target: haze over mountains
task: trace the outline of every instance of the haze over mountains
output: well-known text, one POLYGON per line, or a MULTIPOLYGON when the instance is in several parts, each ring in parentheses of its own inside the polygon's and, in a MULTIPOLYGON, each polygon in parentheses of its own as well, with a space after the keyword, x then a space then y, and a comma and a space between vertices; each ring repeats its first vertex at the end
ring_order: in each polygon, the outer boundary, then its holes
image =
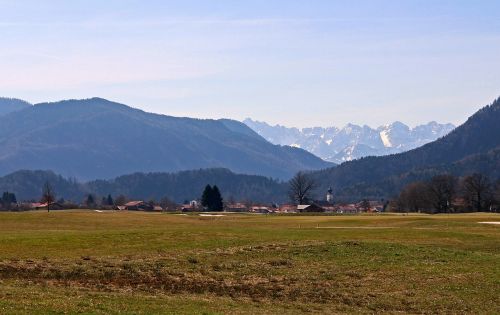
MULTIPOLYGON (((242 123, 232 120, 206 120, 174 117, 149 113, 100 98, 94 98, 83 100, 71 100, 52 103, 9 107, 10 113, 0 116, 0 176, 19 170, 51 170, 60 175, 75 177, 81 180, 106 179, 136 172, 169 172, 205 168, 227 168, 237 173, 262 175, 275 178, 287 179, 297 171, 325 168, 332 165, 302 149, 271 144, 242 123)), ((0 106, 7 108, 4 104, 11 104, 5 99, 0 102, 0 106)))
MULTIPOLYGON (((48 179, 55 186, 59 197, 79 199, 87 193, 99 195, 120 194, 142 199, 168 197, 179 201, 197 197, 205 184, 218 184, 226 198, 232 197, 239 200, 249 199, 259 202, 286 202, 287 184, 261 176, 238 175, 234 172, 249 172, 221 169, 194 170, 172 174, 159 172, 140 174, 146 169, 172 165, 173 161, 185 160, 184 167, 188 168, 194 157, 204 157, 193 162, 209 165, 210 158, 219 158, 217 164, 225 163, 240 169, 252 166, 256 172, 266 167, 270 170, 284 168, 290 174, 301 169, 301 163, 311 166, 328 164, 302 150, 272 145, 243 124, 229 120, 202 120, 154 115, 101 99, 82 100, 36 105, 0 117, 0 169, 7 174, 11 168, 13 173, 0 178, 0 190, 16 192, 20 199, 35 199, 40 196, 42 184, 48 179), (98 180, 81 183, 58 176, 74 169, 83 175, 79 179, 110 178, 112 173, 131 174, 108 180, 98 180), (225 155, 238 156, 241 160, 222 159, 219 150, 225 155), (53 171, 17 171, 23 169, 48 169, 53 171)), ((408 183, 445 173, 462 176, 475 172, 486 174, 493 180, 500 179, 500 98, 492 104, 483 108, 446 136, 419 148, 402 153, 378 157, 368 157, 346 162, 338 166, 310 172, 320 187, 315 192, 320 200, 329 186, 333 188, 336 201, 354 201, 364 199, 392 198, 408 183)))
POLYGON ((316 127, 299 129, 286 127, 278 125, 272 126, 264 122, 255 121, 247 118, 244 123, 273 144, 287 145, 302 148, 327 161, 333 162, 338 164, 367 156, 379 156, 404 152, 424 145, 446 135, 456 127, 452 124, 440 124, 436 122, 432 122, 412 128, 400 122, 395 122, 375 129, 368 126, 360 126, 353 124, 349 124, 342 128, 332 127, 325 128, 321 127, 316 127))

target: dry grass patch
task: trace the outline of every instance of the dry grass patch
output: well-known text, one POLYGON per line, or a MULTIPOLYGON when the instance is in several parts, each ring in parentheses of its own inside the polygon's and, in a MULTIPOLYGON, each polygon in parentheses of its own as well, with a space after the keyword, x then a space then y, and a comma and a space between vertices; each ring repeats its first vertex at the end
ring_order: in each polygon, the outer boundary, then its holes
MULTIPOLYGON (((42 215, 36 220, 37 214, 9 214, 4 222, 0 214, 0 244, 9 244, 0 255, 0 285, 10 287, 11 295, 0 293, 0 309, 13 313, 23 309, 34 310, 37 304, 40 312, 75 312, 81 309, 94 312, 167 313, 172 310, 182 313, 210 312, 235 313, 355 312, 360 313, 500 313, 495 293, 500 291, 500 237, 498 227, 477 224, 478 217, 468 216, 374 216, 348 217, 254 216, 236 215, 209 221, 191 216, 136 214, 92 214, 76 212, 72 213, 56 213, 52 218, 42 215), (390 231, 376 229, 317 230, 317 225, 382 226, 398 226, 390 231), (56 230, 43 224, 53 224, 54 220, 65 230, 56 230), (60 308, 51 302, 57 299, 67 306, 60 308), (20 222, 23 229, 13 232, 16 222, 20 222), (26 304, 25 296, 32 296, 33 304, 26 304), (72 294, 82 298, 71 298, 72 294)), ((488 215, 479 220, 493 220, 488 215)))

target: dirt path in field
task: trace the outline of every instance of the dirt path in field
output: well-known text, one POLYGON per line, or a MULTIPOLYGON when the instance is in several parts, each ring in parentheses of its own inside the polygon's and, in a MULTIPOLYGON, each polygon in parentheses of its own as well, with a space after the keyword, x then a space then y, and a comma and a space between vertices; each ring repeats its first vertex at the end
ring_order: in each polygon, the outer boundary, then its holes
POLYGON ((324 226, 326 227, 320 226, 315 227, 318 229, 396 229, 401 227, 381 227, 375 226, 376 227, 357 226, 333 226, 335 227, 329 226, 324 226))

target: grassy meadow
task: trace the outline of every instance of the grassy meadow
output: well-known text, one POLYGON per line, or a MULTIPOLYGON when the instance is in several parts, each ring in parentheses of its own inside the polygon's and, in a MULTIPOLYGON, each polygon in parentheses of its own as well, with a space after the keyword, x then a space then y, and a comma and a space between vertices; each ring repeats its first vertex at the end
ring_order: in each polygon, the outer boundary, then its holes
POLYGON ((500 314, 500 226, 477 223, 485 221, 500 221, 500 215, 490 214, 318 216, 232 214, 222 217, 133 212, 100 212, 87 211, 0 213, 0 314, 61 314, 68 313, 143 314, 164 313, 168 314, 363 313, 401 313, 500 314))

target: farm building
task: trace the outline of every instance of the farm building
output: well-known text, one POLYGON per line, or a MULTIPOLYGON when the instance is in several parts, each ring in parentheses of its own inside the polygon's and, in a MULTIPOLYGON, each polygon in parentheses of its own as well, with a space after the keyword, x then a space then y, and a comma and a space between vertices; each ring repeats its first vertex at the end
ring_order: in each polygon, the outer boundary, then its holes
POLYGON ((270 213, 272 212, 269 207, 263 206, 254 206, 251 208, 251 212, 258 213, 270 213))
POLYGON ((245 204, 241 203, 236 203, 232 204, 228 204, 225 209, 225 211, 230 212, 246 212, 248 211, 248 207, 245 204))
POLYGON ((358 209, 355 204, 344 204, 342 205, 338 205, 337 208, 337 213, 344 214, 353 214, 361 212, 358 209))
POLYGON ((312 204, 308 205, 298 205, 297 207, 297 211, 300 212, 325 212, 325 209, 315 204, 312 204))
MULTIPOLYGON (((31 206, 32 209, 38 210, 43 209, 47 209, 47 203, 32 203, 31 206)), ((59 203, 55 202, 51 203, 50 204, 50 209, 53 210, 60 210, 64 209, 64 206, 59 203)))
POLYGON ((130 201, 124 205, 125 210, 144 211, 151 211, 155 208, 149 204, 143 201, 130 201))
POLYGON ((279 210, 277 210, 281 213, 296 213, 297 211, 297 206, 290 204, 279 205, 279 210))

